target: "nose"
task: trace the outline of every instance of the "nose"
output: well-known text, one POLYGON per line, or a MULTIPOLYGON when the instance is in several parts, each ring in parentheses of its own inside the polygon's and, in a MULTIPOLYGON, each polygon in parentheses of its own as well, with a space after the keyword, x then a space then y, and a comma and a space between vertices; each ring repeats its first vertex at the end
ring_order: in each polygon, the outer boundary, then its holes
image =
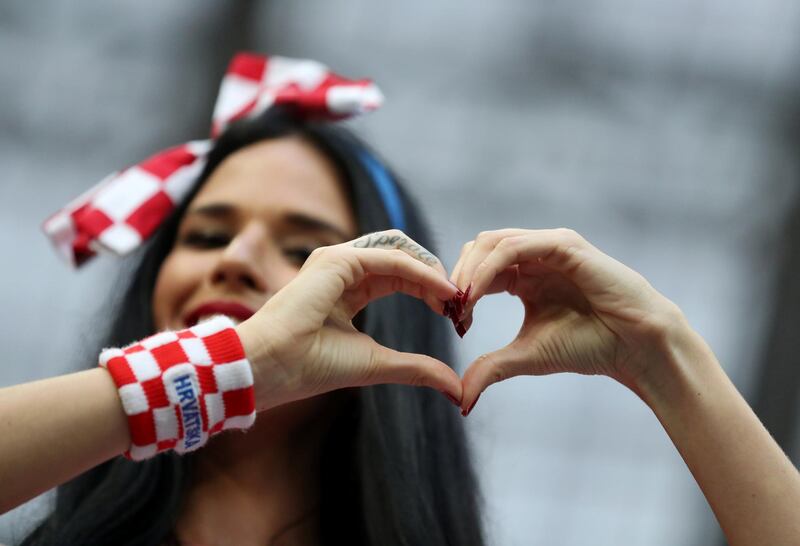
POLYGON ((225 284, 230 288, 237 290, 250 289, 258 292, 265 293, 270 289, 265 269, 265 234, 258 226, 251 224, 239 232, 228 244, 220 255, 211 274, 211 284, 225 284))

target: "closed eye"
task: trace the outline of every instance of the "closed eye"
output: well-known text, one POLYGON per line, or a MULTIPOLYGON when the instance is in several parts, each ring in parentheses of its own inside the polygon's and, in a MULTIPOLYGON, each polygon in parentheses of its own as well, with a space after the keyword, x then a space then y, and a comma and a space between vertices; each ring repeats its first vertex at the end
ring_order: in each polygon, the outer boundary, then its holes
POLYGON ((207 249, 223 247, 228 245, 231 239, 228 233, 216 231, 189 231, 180 240, 181 244, 192 247, 202 249, 207 249))
POLYGON ((301 267, 310 256, 315 249, 315 247, 291 247, 284 249, 284 253, 292 262, 301 267))
MULTIPOLYGON (((226 247, 231 241, 231 236, 227 233, 223 231, 213 231, 191 230, 181 237, 179 241, 182 245, 202 250, 220 248, 226 247)), ((299 268, 304 264, 311 254, 319 245, 301 245, 299 246, 291 246, 283 248, 283 254, 293 263, 299 268)))

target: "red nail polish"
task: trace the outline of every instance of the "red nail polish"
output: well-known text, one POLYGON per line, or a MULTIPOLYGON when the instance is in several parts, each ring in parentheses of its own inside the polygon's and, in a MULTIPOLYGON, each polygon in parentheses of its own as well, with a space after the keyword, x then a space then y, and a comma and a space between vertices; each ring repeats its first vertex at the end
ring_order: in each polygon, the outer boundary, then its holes
POLYGON ((467 330, 460 319, 464 313, 464 293, 459 290, 458 294, 449 300, 443 302, 444 305, 443 314, 448 317, 451 321, 455 330, 460 337, 464 336, 467 330))
POLYGON ((457 306, 456 301, 458 301, 454 298, 451 298, 448 302, 448 307, 449 317, 452 320, 455 315, 457 311, 457 306))
POLYGON ((462 295, 461 301, 462 305, 466 305, 470 295, 472 287, 472 283, 470 283, 466 290, 462 295))
POLYGON ((458 318, 462 315, 463 311, 463 304, 461 298, 456 297, 454 300, 454 314, 456 318, 458 318))

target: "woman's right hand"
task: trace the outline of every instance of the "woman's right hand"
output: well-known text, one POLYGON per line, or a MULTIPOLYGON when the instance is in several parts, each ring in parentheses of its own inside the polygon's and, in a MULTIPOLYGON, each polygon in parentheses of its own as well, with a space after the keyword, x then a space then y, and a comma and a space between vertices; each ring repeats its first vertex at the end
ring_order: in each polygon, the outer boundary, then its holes
POLYGON ((439 360, 426 355, 398 352, 379 344, 367 335, 358 331, 352 324, 353 317, 370 302, 396 292, 401 292, 424 300, 433 311, 443 314, 443 301, 453 297, 458 290, 448 279, 445 269, 437 258, 398 229, 363 235, 352 241, 315 250, 294 279, 276 294, 251 318, 236 327, 254 371, 257 409, 261 410, 341 388, 386 383, 397 383, 435 388, 456 401, 461 401, 461 380, 455 371, 439 360))

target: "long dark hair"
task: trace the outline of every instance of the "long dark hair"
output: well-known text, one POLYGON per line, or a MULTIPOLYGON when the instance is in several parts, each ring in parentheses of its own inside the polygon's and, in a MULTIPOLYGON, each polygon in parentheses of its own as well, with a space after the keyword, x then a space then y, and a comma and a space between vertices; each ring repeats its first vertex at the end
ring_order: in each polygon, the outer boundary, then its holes
MULTIPOLYGON (((359 389, 334 423, 323 444, 320 515, 322 544, 381 545, 483 545, 477 482, 469 458, 461 418, 442 395, 431 390, 390 384, 359 389)), ((121 457, 105 462, 59 488, 54 511, 22 544, 26 545, 62 544, 77 545, 158 545, 173 529, 190 481, 192 457, 166 453, 137 464, 121 457)), ((342 127, 299 120, 289 112, 272 109, 258 118, 233 124, 216 143, 192 194, 176 209, 147 246, 131 276, 128 289, 118 303, 116 315, 102 346, 121 346, 154 333, 152 294, 159 268, 173 246, 179 221, 199 188, 221 161, 236 150, 261 140, 291 136, 304 138, 334 162, 348 189, 360 232, 365 233, 393 227, 370 172, 364 167, 363 154, 377 158, 358 138, 342 127)), ((421 302, 408 296, 394 295, 373 303, 358 317, 357 326, 380 343, 398 350, 429 354, 445 362, 454 362, 448 325, 421 302)), ((429 232, 408 194, 398 185, 408 235, 434 252, 429 232)))

